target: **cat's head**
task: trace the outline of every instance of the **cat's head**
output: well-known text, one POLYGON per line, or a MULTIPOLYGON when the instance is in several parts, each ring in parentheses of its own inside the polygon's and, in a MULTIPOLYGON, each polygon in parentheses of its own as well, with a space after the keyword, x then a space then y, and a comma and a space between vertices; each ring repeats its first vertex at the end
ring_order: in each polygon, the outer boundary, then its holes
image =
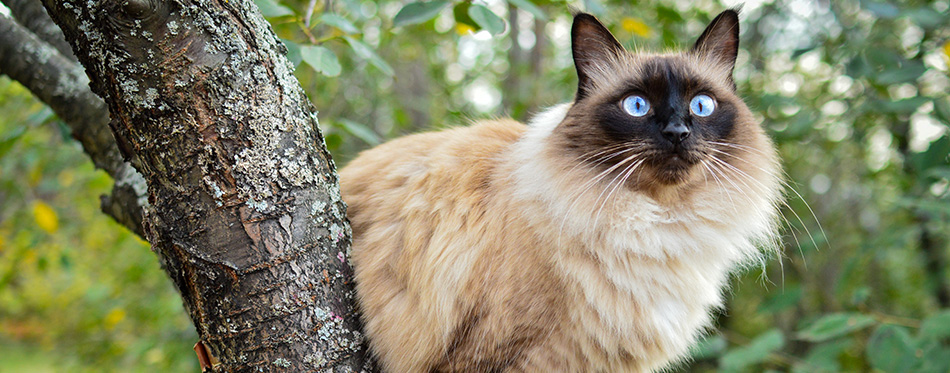
POLYGON ((628 52, 595 17, 583 13, 576 15, 572 29, 573 56, 578 76, 578 86, 575 101, 564 119, 552 132, 557 147, 578 163, 594 170, 596 175, 608 181, 614 180, 636 190, 653 190, 686 185, 739 172, 755 174, 764 167, 774 167, 776 158, 770 142, 746 106, 737 95, 733 75, 739 41, 738 13, 728 9, 715 18, 701 35, 690 50, 679 53, 656 54, 628 52))

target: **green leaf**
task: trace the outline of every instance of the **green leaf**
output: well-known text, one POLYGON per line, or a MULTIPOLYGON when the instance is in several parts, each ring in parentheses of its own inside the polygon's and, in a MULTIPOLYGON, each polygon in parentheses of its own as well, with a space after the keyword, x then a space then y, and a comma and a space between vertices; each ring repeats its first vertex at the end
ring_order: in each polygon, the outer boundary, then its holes
POLYGON ((760 312, 770 313, 777 312, 790 308, 798 303, 802 296, 803 292, 800 286, 791 286, 783 292, 776 292, 768 296, 759 307, 760 312))
POLYGON ((26 121, 35 125, 39 125, 54 122, 57 118, 55 113, 48 107, 44 107, 43 109, 30 115, 26 119, 26 121))
POLYGON ((377 145, 381 142, 379 136, 375 132, 364 125, 347 119, 340 119, 339 122, 341 126, 345 131, 371 145, 377 145))
POLYGON ((950 346, 944 346, 941 342, 933 340, 920 340, 918 344, 914 346, 915 350, 914 353, 919 362, 918 366, 912 367, 917 372, 924 372, 943 373, 950 372, 950 346))
POLYGON ((851 296, 851 305, 859 305, 865 303, 871 294, 871 289, 866 286, 861 286, 854 291, 851 296))
POLYGON ((926 103, 932 100, 928 97, 916 96, 917 97, 912 97, 895 101, 883 101, 880 106, 881 111, 889 113, 903 113, 910 114, 917 110, 917 108, 926 103))
POLYGON ((804 47, 794 50, 791 56, 792 59, 797 59, 803 55, 815 49, 819 46, 817 43, 812 43, 804 47))
POLYGON ((15 128, 11 131, 5 134, 0 140, 0 160, 9 152, 19 139, 19 138, 23 136, 28 126, 23 125, 15 128))
POLYGON ((453 15, 456 23, 464 24, 470 26, 477 31, 480 27, 471 17, 469 14, 469 10, 472 4, 471 2, 459 2, 453 9, 453 15))
POLYGON ((666 21, 665 23, 678 24, 684 22, 684 19, 677 9, 667 6, 662 5, 658 5, 656 9, 659 20, 666 21))
POLYGON ((945 125, 950 126, 950 98, 946 97, 940 99, 935 99, 934 102, 935 108, 934 113, 936 114, 937 118, 941 120, 945 125))
POLYGON ((720 358, 720 366, 723 371, 735 371, 764 361, 768 359, 769 354, 778 350, 784 346, 785 342, 783 335, 778 329, 773 329, 761 334, 746 345, 741 347, 735 348, 729 351, 720 358))
POLYGON ((893 49, 883 48, 871 48, 864 51, 864 54, 867 59, 867 62, 874 68, 880 70, 897 69, 907 60, 902 58, 899 54, 894 53, 893 49))
POLYGON ((938 339, 950 337, 950 310, 944 310, 925 318, 920 327, 919 335, 923 338, 931 338, 938 339))
POLYGON ((285 6, 278 4, 278 2, 274 0, 254 0, 254 1, 260 10, 263 16, 270 18, 292 15, 296 14, 293 11, 285 6))
POLYGON ((468 15, 480 26, 492 34, 495 35, 502 33, 505 29, 505 25, 504 21, 485 6, 477 4, 472 4, 469 8, 468 15))
POLYGON ((299 47, 302 59, 315 70, 327 76, 333 77, 339 75, 341 71, 341 66, 337 57, 332 51, 322 46, 308 45, 299 47))
POLYGON ((864 8, 870 11, 875 15, 881 18, 890 19, 894 18, 898 16, 900 12, 898 7, 892 4, 886 2, 868 1, 861 1, 864 8))
POLYGON ((690 357, 693 359, 706 359, 719 356, 725 351, 728 346, 728 344, 724 337, 720 335, 712 335, 707 336, 698 343, 690 348, 690 357))
POLYGON ((846 74, 852 77, 859 77, 866 76, 872 73, 872 70, 868 60, 862 56, 856 56, 849 61, 846 66, 846 74))
MULTIPOLYGON (((926 174, 931 169, 944 167, 950 160, 948 154, 950 154, 950 136, 945 135, 932 141, 928 146, 927 150, 921 153, 915 154, 911 160, 915 168, 922 174, 926 174)), ((927 175, 921 175, 922 181, 926 180, 927 175)))
POLYGON ((348 36, 344 36, 344 38, 349 44, 355 53, 362 58, 366 60, 387 75, 392 76, 394 75, 394 71, 392 67, 375 52, 372 47, 360 41, 348 36))
POLYGON ((393 20, 394 26, 398 27, 421 23, 425 22, 435 17, 442 9, 450 4, 450 1, 442 0, 425 2, 416 2, 408 4, 401 9, 396 15, 393 20))
POLYGON ((60 135, 64 141, 69 141, 72 136, 72 130, 66 123, 61 120, 57 120, 53 122, 55 123, 56 127, 59 131, 60 135))
POLYGON ((325 13, 318 18, 318 22, 326 24, 336 28, 347 34, 354 34, 359 33, 359 29, 351 22, 345 18, 336 14, 330 13, 325 13))
POLYGON ((299 65, 302 62, 301 49, 300 45, 293 41, 285 39, 281 39, 281 40, 287 49, 287 53, 286 57, 290 60, 295 67, 299 65))
POLYGON ((876 78, 876 80, 879 84, 886 85, 909 82, 915 81, 918 78, 927 70, 922 62, 911 61, 913 62, 908 62, 899 68, 887 70, 879 74, 876 78))
POLYGON ((548 19, 543 10, 534 4, 529 0, 509 0, 508 2, 520 9, 524 10, 532 14, 536 18, 543 21, 548 19))
POLYGON ((872 367, 879 369, 885 372, 909 372, 915 363, 915 350, 910 335, 903 327, 887 324, 879 327, 870 338, 865 352, 868 360, 872 367))
POLYGON ((848 339, 842 339, 813 345, 808 351, 807 355, 800 361, 795 363, 792 370, 793 373, 832 372, 837 372, 841 371, 839 359, 842 353, 852 348, 856 340, 848 339))
POLYGON ((823 316, 806 328, 798 332, 797 338, 813 342, 820 342, 856 331, 867 327, 876 323, 874 319, 869 316, 857 313, 836 313, 823 316))
POLYGON ((942 13, 928 7, 920 7, 905 12, 906 15, 914 22, 923 28, 928 29, 933 29, 948 23, 950 17, 945 11, 942 13))
POLYGON ((324 140, 328 150, 334 151, 338 149, 342 144, 344 139, 340 134, 336 133, 329 133, 325 135, 324 140))
POLYGON ((941 178, 950 179, 950 167, 932 167, 927 171, 926 176, 929 177, 939 179, 941 178))

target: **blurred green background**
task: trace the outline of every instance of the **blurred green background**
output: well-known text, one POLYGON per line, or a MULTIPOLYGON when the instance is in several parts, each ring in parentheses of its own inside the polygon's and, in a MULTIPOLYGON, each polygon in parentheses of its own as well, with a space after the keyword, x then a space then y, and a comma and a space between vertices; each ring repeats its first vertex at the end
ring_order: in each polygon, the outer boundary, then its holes
MULTIPOLYGON (((678 371, 950 371, 950 137, 950 76, 950 2, 942 1, 755 1, 745 1, 736 78, 739 91, 778 144, 789 182, 783 252, 762 266, 738 273, 725 311, 717 313, 717 327, 678 371)), ((575 79, 570 53, 570 6, 597 14, 627 47, 657 51, 688 48, 716 13, 739 4, 735 1, 572 1, 504 0, 466 1, 258 0, 258 5, 287 45, 299 78, 318 110, 324 134, 338 165, 379 141, 414 132, 465 124, 475 119, 506 115, 524 121, 543 107, 573 99, 575 79)), ((77 371, 198 371, 191 345, 198 339, 175 291, 146 244, 98 211, 99 195, 108 192, 112 180, 102 171, 96 171, 60 121, 18 84, 0 76, 0 372, 77 371)))

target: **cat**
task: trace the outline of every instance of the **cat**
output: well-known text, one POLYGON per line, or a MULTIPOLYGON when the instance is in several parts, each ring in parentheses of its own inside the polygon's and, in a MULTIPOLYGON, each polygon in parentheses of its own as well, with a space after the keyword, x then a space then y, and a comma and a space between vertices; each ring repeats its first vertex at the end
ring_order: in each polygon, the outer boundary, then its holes
POLYGON ((576 13, 570 35, 578 83, 574 102, 550 108, 525 125, 510 119, 484 121, 471 126, 402 137, 363 152, 340 171, 341 186, 354 234, 352 257, 358 297, 371 350, 387 372, 465 371, 632 372, 661 370, 681 360, 710 323, 710 311, 719 307, 730 272, 743 265, 764 260, 761 249, 775 246, 777 206, 782 197, 779 160, 770 139, 739 97, 732 77, 738 50, 738 12, 730 9, 715 17, 689 51, 663 54, 629 53, 594 16, 576 13))

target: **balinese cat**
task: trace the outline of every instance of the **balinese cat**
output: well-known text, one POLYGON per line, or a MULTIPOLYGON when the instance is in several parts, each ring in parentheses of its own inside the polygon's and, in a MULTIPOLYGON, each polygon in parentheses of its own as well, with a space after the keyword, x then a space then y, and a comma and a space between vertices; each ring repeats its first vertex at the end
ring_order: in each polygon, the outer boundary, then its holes
POLYGON ((468 127, 406 136, 364 152, 341 171, 342 190, 354 231, 353 255, 359 299, 371 348, 387 372, 465 371, 612 372, 659 370, 681 359, 710 323, 710 311, 720 306, 730 270, 761 257, 759 246, 774 244, 781 169, 773 145, 736 92, 732 76, 738 49, 738 13, 729 9, 716 17, 688 52, 664 54, 629 53, 591 14, 576 14, 572 29, 572 50, 579 82, 574 102, 554 107, 534 118, 528 127, 512 120, 483 121, 468 127))

